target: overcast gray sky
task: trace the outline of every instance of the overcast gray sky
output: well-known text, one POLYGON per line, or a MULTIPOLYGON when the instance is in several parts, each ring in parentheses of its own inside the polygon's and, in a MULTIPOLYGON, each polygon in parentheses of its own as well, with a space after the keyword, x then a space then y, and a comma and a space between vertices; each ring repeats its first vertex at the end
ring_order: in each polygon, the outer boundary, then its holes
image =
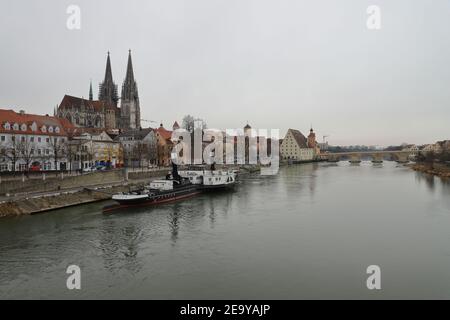
POLYGON ((289 128, 296 128, 306 133, 312 123, 320 141, 326 133, 331 144, 364 144, 387 145, 405 142, 426 143, 450 137, 450 0, 444 0, 275 0, 134 0, 122 1, 100 0, 42 1, 0 0, 0 108, 24 109, 29 113, 50 113, 66 94, 88 97, 89 79, 94 82, 94 96, 98 94, 98 83, 103 80, 107 50, 111 51, 113 76, 120 90, 125 74, 128 49, 132 49, 134 69, 140 96, 142 118, 162 122, 167 127, 187 113, 204 118, 210 127, 225 129, 245 126, 247 119, 254 128, 279 128, 283 134, 289 128), (69 30, 66 26, 68 15, 65 10, 73 3, 81 8, 81 30, 69 30), (369 30, 366 26, 368 5, 378 5, 381 10, 381 30, 369 30))

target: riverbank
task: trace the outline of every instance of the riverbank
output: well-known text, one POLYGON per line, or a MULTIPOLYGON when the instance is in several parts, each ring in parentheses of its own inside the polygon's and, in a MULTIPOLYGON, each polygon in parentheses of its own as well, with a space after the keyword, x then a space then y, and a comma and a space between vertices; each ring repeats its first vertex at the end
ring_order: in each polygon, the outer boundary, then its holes
POLYGON ((124 182, 116 185, 92 188, 83 188, 79 190, 73 190, 61 192, 50 193, 0 202, 0 218, 5 217, 25 215, 32 215, 54 210, 90 203, 107 200, 111 198, 112 194, 120 192, 128 191, 131 189, 136 188, 144 184, 143 182, 129 183, 124 182))
POLYGON ((436 163, 432 165, 431 164, 415 163, 409 166, 416 171, 434 175, 443 178, 450 178, 450 168, 448 165, 436 163))
MULTIPOLYGON (((111 196, 116 193, 129 191, 140 187, 154 179, 162 178, 167 172, 167 167, 162 169, 147 171, 134 171, 124 172, 120 171, 103 173, 99 172, 92 174, 74 177, 66 177, 64 180, 60 179, 48 179, 45 185, 40 181, 36 179, 26 181, 14 187, 13 181, 10 181, 11 187, 16 193, 0 197, 0 218, 5 217, 36 214, 54 210, 111 199, 111 196)), ((240 174, 252 174, 260 171, 260 166, 250 165, 243 166, 234 166, 231 168, 240 170, 240 174)))

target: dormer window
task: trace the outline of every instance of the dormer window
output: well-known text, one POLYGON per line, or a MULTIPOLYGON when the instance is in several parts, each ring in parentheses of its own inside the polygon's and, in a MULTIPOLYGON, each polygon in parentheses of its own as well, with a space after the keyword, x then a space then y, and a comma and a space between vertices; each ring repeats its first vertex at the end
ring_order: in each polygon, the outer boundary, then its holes
POLYGON ((4 127, 6 130, 10 130, 11 128, 10 124, 8 123, 10 122, 6 122, 4 126, 4 127))
POLYGON ((60 131, 59 127, 55 127, 55 132, 57 133, 61 132, 60 131))
POLYGON ((45 125, 41 127, 41 131, 43 132, 47 132, 47 129, 45 125))
POLYGON ((32 131, 36 131, 37 130, 37 126, 35 122, 33 122, 31 126, 30 126, 32 131))
POLYGON ((52 133, 53 133, 53 127, 50 126, 48 129, 49 132, 52 133))
POLYGON ((21 126, 21 130, 24 131, 28 130, 27 129, 27 125, 26 124, 22 124, 21 126))
POLYGON ((18 123, 14 123, 13 128, 13 130, 19 130, 19 126, 18 123))

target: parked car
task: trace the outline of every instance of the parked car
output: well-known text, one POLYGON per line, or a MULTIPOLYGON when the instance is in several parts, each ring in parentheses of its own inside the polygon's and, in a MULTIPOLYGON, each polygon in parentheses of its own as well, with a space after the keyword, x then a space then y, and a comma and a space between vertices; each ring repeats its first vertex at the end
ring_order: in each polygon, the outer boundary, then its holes
POLYGON ((83 168, 83 172, 92 172, 96 171, 96 167, 94 166, 91 167, 83 168))
POLYGON ((39 171, 41 170, 40 165, 33 165, 30 167, 30 171, 34 172, 39 171))

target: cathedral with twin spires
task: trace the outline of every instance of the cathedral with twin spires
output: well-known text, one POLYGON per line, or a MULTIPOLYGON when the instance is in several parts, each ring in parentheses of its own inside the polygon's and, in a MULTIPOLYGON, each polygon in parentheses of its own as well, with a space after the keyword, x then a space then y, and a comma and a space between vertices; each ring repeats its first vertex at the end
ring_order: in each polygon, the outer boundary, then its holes
POLYGON ((93 99, 92 83, 90 84, 89 93, 89 99, 87 99, 66 95, 64 97, 60 104, 55 111, 56 116, 67 119, 77 127, 91 128, 119 129, 123 130, 140 128, 140 107, 137 84, 134 77, 131 54, 131 49, 129 52, 125 79, 122 86, 120 100, 117 86, 113 79, 110 55, 108 51, 104 81, 99 86, 98 100, 93 99))

